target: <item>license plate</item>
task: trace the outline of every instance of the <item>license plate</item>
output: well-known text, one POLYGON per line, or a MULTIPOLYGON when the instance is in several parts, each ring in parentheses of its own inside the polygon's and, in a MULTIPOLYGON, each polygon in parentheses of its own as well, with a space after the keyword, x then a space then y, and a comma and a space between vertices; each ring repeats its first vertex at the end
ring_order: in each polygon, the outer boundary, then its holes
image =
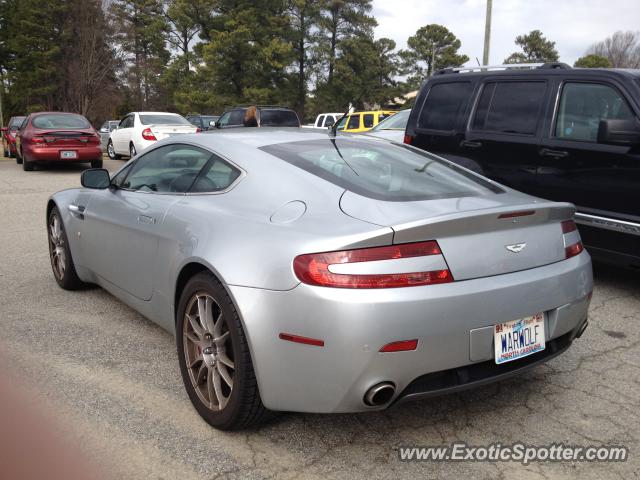
POLYGON ((545 349, 544 314, 540 313, 535 315, 512 321, 495 325, 494 332, 495 362, 501 364, 522 358, 545 349))
POLYGON ((60 154, 60 158, 63 159, 76 159, 77 157, 77 152, 75 151, 61 151, 60 154))

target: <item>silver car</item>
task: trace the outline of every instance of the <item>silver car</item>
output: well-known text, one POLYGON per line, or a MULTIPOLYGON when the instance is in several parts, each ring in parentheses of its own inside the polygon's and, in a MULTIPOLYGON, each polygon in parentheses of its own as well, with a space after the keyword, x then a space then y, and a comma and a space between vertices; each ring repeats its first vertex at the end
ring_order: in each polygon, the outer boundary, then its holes
POLYGON ((83 171, 82 188, 59 191, 47 203, 47 218, 51 261, 56 281, 67 290, 94 282, 176 336, 179 361, 186 390, 195 408, 209 424, 222 429, 241 428, 262 420, 269 411, 350 412, 382 409, 407 400, 461 390, 518 374, 565 351, 586 327, 592 288, 591 262, 572 220, 573 205, 549 202, 517 192, 415 148, 369 137, 330 137, 326 132, 284 129, 237 129, 165 139, 127 163, 111 178, 105 169, 83 171))

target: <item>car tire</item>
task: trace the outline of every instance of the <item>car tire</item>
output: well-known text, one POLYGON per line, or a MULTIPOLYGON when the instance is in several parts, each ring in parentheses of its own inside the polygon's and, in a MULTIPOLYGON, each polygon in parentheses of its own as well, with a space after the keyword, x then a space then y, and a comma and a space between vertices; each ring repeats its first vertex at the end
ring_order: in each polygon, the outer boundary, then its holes
POLYGON ((107 149, 107 153, 110 159, 114 160, 118 160, 122 158, 122 156, 117 154, 116 155, 115 149, 111 140, 108 141, 107 149))
POLYGON ((137 151, 134 144, 132 143, 131 143, 129 148, 130 158, 132 158, 136 156, 137 155, 137 151))
POLYGON ((101 159, 97 159, 99 160, 92 160, 91 163, 91 168, 103 168, 103 160, 101 159))
POLYGON ((271 414, 262 403, 247 341, 237 310, 223 285, 209 272, 202 272, 190 278, 181 294, 177 312, 176 339, 180 368, 186 391, 193 405, 202 418, 213 427, 223 430, 235 430, 249 427, 264 422, 271 414), (209 321, 200 322, 201 314, 209 321))
POLYGON ((68 242, 68 239, 60 213, 57 207, 53 207, 49 215, 47 225, 47 229, 50 260, 54 276, 59 286, 66 290, 77 290, 87 285, 80 280, 77 275, 68 242))
POLYGON ((20 165, 21 164, 23 164, 23 160, 21 156, 18 151, 17 149, 16 152, 15 156, 16 160, 16 163, 20 165))
POLYGON ((22 162, 23 170, 26 171, 33 171, 34 169, 34 163, 29 161, 24 157, 21 158, 22 162))

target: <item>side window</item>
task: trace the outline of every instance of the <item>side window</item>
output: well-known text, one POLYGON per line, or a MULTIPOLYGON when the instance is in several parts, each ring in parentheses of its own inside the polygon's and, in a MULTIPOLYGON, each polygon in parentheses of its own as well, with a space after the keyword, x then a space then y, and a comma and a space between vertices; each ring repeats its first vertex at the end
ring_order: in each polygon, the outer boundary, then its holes
POLYGON ((221 127, 226 126, 227 126, 229 122, 230 113, 229 112, 225 112, 219 119, 218 118, 217 125, 221 127))
POLYGON ((229 125, 243 125, 244 121, 244 115, 245 111, 241 109, 242 110, 234 110, 230 112, 229 113, 229 125))
POLYGON ((123 182, 134 164, 130 162, 130 164, 126 166, 121 170, 112 178, 111 183, 113 185, 119 188, 123 188, 123 182))
POLYGON ((555 136, 561 139, 596 142, 600 120, 613 119, 633 119, 634 115, 623 96, 615 88, 601 84, 579 83, 566 83, 562 89, 562 94, 558 109, 555 131, 555 136))
POLYGON ((467 103, 472 91, 472 84, 469 82, 455 82, 451 83, 439 83, 431 86, 419 117, 418 124, 419 128, 447 131, 453 130, 458 117, 463 111, 467 103))
POLYGON ((479 100, 472 126, 472 130, 481 130, 505 133, 510 133, 531 135, 535 134, 544 101, 546 89, 546 82, 492 82, 485 85, 479 100))
POLYGON ((202 193, 222 191, 228 188, 240 176, 241 171, 216 156, 214 156, 199 176, 189 191, 191 193, 202 193))
POLYGON ((209 152, 193 146, 174 144, 155 149, 141 156, 132 166, 129 174, 122 184, 122 188, 139 191, 166 193, 183 193, 187 192, 196 179, 202 168, 213 154, 209 152))
POLYGON ((324 122, 324 127, 328 127, 333 126, 336 120, 333 116, 329 115, 327 115, 324 122))
POLYGON ((358 129, 360 125, 360 114, 350 115, 346 128, 347 130, 352 129, 358 129))
POLYGON ((372 128, 374 125, 374 115, 372 114, 365 114, 363 115, 363 119, 364 127, 367 128, 372 128))
POLYGON ((316 126, 321 127, 323 124, 325 117, 326 116, 323 115, 319 116, 316 122, 316 126))
POLYGON ((131 128, 133 125, 133 121, 132 123, 133 118, 130 114, 129 116, 126 116, 120 123, 119 128, 131 128))

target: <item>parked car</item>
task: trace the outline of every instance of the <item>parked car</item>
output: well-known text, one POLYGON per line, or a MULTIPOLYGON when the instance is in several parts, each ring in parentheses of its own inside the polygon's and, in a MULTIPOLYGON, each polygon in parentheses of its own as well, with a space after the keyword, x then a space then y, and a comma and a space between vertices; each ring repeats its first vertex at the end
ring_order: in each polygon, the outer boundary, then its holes
POLYGON ((330 127, 343 116, 343 113, 320 113, 316 118, 315 122, 309 125, 305 125, 302 127, 309 128, 326 128, 330 127))
MULTIPOLYGON (((299 118, 296 112, 288 108, 276 106, 256 106, 256 118, 258 127, 301 127, 299 118)), ((235 107, 224 112, 216 123, 216 128, 243 127, 244 123, 245 112, 251 107, 243 106, 241 107, 235 107)))
POLYGON ((198 128, 202 131, 206 131, 211 129, 215 127, 216 123, 220 116, 214 115, 209 115, 191 114, 186 116, 186 118, 190 123, 198 128))
POLYGON ((211 425, 224 429, 245 427, 262 419, 267 410, 310 412, 352 412, 378 410, 400 402, 460 390, 519 374, 565 351, 584 330, 593 286, 590 257, 582 248, 570 204, 544 201, 512 190, 413 147, 364 136, 333 136, 309 129, 227 129, 214 134, 185 135, 158 142, 110 177, 107 170, 87 170, 82 176, 82 187, 53 194, 46 208, 52 271, 59 286, 70 290, 91 282, 97 284, 177 336, 178 358, 186 390, 197 411, 211 425))
POLYGON ((350 113, 341 120, 336 130, 348 133, 359 133, 371 130, 374 127, 382 120, 397 113, 396 111, 365 111, 350 113))
POLYGON ((101 139, 101 146, 103 151, 106 151, 107 149, 108 142, 111 132, 117 128, 120 122, 121 121, 115 120, 108 120, 103 123, 99 130, 99 132, 101 139))
POLYGON ((526 70, 507 70, 462 73, 455 70, 446 70, 434 76, 422 86, 407 126, 406 141, 417 147, 433 152, 518 190, 551 200, 572 202, 577 206, 576 219, 586 246, 595 258, 619 264, 640 267, 640 70, 590 69, 572 68, 562 64, 545 64, 526 70))
POLYGON ((2 138, 3 152, 4 156, 8 158, 12 158, 16 156, 15 136, 20 127, 24 121, 26 117, 22 116, 16 116, 9 119, 7 126, 2 128, 2 138))
POLYGON ((407 123, 411 110, 412 109, 405 109, 383 120, 376 126, 365 134, 394 141, 402 143, 404 140, 404 135, 407 123))
POLYGON ((125 116, 120 122, 117 128, 111 132, 107 147, 107 153, 111 159, 119 159, 123 156, 133 157, 155 143, 156 141, 173 136, 196 132, 197 128, 180 115, 166 112, 132 112, 125 116))
POLYGON ((32 171, 36 164, 42 164, 50 162, 89 162, 93 168, 100 168, 102 164, 102 151, 100 145, 100 136, 84 116, 75 113, 55 112, 40 112, 31 114, 25 119, 16 135, 16 143, 17 163, 22 164, 25 171, 32 171))

